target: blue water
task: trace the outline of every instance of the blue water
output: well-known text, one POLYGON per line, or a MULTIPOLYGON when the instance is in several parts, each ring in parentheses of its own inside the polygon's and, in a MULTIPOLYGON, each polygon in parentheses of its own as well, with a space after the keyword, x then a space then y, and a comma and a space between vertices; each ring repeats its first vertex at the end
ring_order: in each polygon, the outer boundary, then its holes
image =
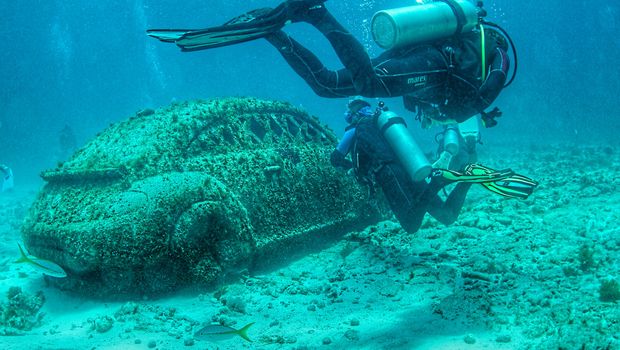
MULTIPOLYGON (((0 162, 10 164, 23 180, 36 178, 38 171, 55 165, 58 160, 58 133, 66 125, 72 127, 80 145, 111 123, 124 119, 142 108, 164 106, 175 100, 229 96, 252 96, 285 100, 304 107, 330 125, 339 133, 344 125, 341 117, 345 100, 320 98, 313 93, 269 44, 262 40, 235 46, 200 52, 182 53, 173 45, 163 44, 144 35, 147 28, 187 27, 197 28, 219 24, 245 10, 278 4, 271 0, 235 2, 186 0, 182 2, 170 0, 34 1, 3 1, 0 5, 0 85, 0 162)), ((534 139, 540 142, 567 141, 579 143, 592 142, 614 142, 620 122, 616 92, 620 89, 620 71, 614 66, 620 54, 619 22, 620 5, 612 0, 591 2, 497 0, 485 2, 491 19, 504 26, 513 37, 519 50, 519 74, 516 81, 495 103, 505 111, 500 126, 483 134, 488 140, 515 141, 534 139)), ((361 40, 373 55, 381 52, 368 35, 368 19, 379 9, 408 4, 412 1, 328 1, 328 8, 361 40)), ((338 69, 341 65, 328 44, 316 30, 304 24, 296 24, 286 29, 303 43, 317 52, 328 67, 338 69)), ((393 100, 392 108, 406 115, 398 98, 393 100)))
MULTIPOLYGON (((61 131, 68 126, 75 135, 78 148, 112 123, 124 120, 145 108, 157 108, 177 101, 232 96, 250 96, 287 101, 310 111, 342 136, 345 99, 321 99, 298 77, 271 45, 262 40, 206 51, 183 53, 176 47, 145 36, 147 28, 198 28, 218 25, 246 10, 278 4, 278 0, 218 1, 212 0, 75 0, 7 0, 0 2, 0 164, 10 165, 15 175, 16 195, 28 185, 40 186, 39 171, 53 167, 68 156, 61 143, 61 131)), ((567 266, 573 266, 581 236, 592 246, 606 276, 619 270, 612 248, 620 247, 606 236, 617 235, 618 208, 604 204, 613 202, 618 179, 609 169, 618 169, 617 153, 620 107, 616 94, 620 89, 620 70, 615 66, 620 56, 620 3, 616 0, 591 2, 558 0, 534 1, 484 1, 491 20, 503 26, 511 35, 519 52, 518 78, 494 103, 505 112, 497 127, 481 131, 487 156, 499 163, 506 158, 526 159, 515 165, 536 175, 543 184, 532 215, 520 220, 508 207, 512 206, 525 212, 530 203, 511 204, 499 210, 506 216, 515 215, 515 227, 531 229, 532 236, 553 236, 555 246, 544 247, 567 266), (556 169, 546 169, 547 161, 565 161, 562 176, 586 173, 577 180, 558 177, 556 169), (526 152, 544 149, 547 144, 561 144, 544 153, 542 160, 526 152), (609 167, 597 169, 593 180, 587 176, 591 159, 595 165, 609 167), (604 146, 572 150, 571 146, 595 144, 604 146), (570 249, 558 246, 567 236, 570 249), (600 180, 603 184, 600 190, 591 184, 600 180), (516 155, 504 156, 516 148, 516 155)), ((327 7, 363 43, 373 57, 382 51, 369 36, 369 19, 377 10, 411 4, 414 0, 328 0, 327 7)), ((610 324, 617 325, 618 315, 611 309, 617 305, 598 303, 598 286, 603 277, 593 278, 586 272, 577 274, 577 283, 560 275, 562 299, 543 296, 558 304, 571 302, 569 290, 583 290, 584 301, 595 300, 595 306, 609 314, 610 324)), ((293 24, 285 30, 317 54, 329 69, 342 67, 327 41, 308 24, 293 24)), ((504 245, 508 253, 516 246, 515 256, 496 253, 508 266, 519 260, 547 259, 542 255, 523 259, 534 246, 519 253, 519 238, 512 242, 511 218, 502 218, 507 226, 484 239, 504 245)), ((326 275, 359 269, 358 277, 375 268, 372 254, 342 267, 337 260, 326 271, 309 256, 307 265, 317 267, 311 278, 323 283, 326 275)), ((392 110, 405 116, 425 151, 436 149, 433 137, 438 130, 420 130, 412 113, 405 111, 400 98, 386 100, 392 110)), ((27 200, 0 208, 15 217, 12 222, 0 215, 0 231, 13 241, 18 235, 19 219, 26 215, 27 200)), ((490 222, 487 216, 497 214, 498 201, 484 202, 482 193, 468 203, 475 208, 470 210, 490 222)), ((63 293, 50 293, 47 312, 54 316, 64 314, 63 293)), ((403 325, 384 336, 390 338, 414 335, 406 318, 403 325)), ((2 247, 1 262, 9 266, 12 253, 8 245, 2 247)), ((66 331, 69 321, 47 321, 45 328, 37 329, 38 334, 49 332, 51 322, 59 322, 66 331)), ((298 282, 309 268, 305 266, 291 274, 290 280, 298 282)), ((208 320, 209 312, 195 311, 193 303, 185 308, 196 313, 193 317, 208 320)), ((412 298, 417 287, 412 285, 403 294, 412 298)), ((489 242, 471 240, 472 250, 489 242)), ((446 228, 444 234, 457 237, 459 231, 446 228)), ((78 311, 92 307, 87 303, 73 306, 78 311)), ((264 320, 254 328, 265 329, 271 320, 264 320)), ((576 313, 589 322, 588 310, 576 313)), ((525 271, 523 275, 538 278, 538 272, 525 271)), ((145 335, 142 344, 135 342, 136 348, 147 348, 145 335)), ((571 322, 566 327, 580 328, 580 321, 571 322)), ((374 296, 360 292, 372 305, 374 296)), ((278 305, 286 316, 288 304, 278 305)), ((391 269, 389 258, 379 261, 391 269)), ((428 283, 429 290, 436 287, 435 279, 428 283)), ((535 282, 547 288, 543 277, 535 282)), ((33 191, 23 195, 33 201, 33 191)), ((42 278, 34 286, 44 288, 42 278)), ((417 322, 419 328, 427 327, 424 322, 417 322)), ((111 315, 119 306, 106 311, 111 315)), ((380 309, 376 314, 391 313, 380 309)), ((208 294, 203 304, 211 302, 208 294)), ((521 310, 522 300, 514 310, 521 310)), ((12 341, 19 345, 22 337, 12 341)))

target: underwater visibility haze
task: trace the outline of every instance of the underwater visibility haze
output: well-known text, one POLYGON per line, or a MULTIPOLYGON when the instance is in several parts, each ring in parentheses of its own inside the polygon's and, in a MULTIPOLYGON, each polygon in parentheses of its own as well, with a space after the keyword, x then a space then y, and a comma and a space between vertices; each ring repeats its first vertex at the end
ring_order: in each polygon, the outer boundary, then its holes
MULTIPOLYGON (((330 155, 345 133, 348 98, 320 98, 265 39, 190 53, 147 36, 147 28, 210 28, 252 9, 278 6, 277 0, 219 1, 124 0, 90 1, 5 1, 0 4, 0 164, 4 179, 0 198, 0 344, 7 349, 322 349, 620 349, 620 152, 618 147, 620 71, 613 65, 620 56, 620 5, 615 1, 483 1, 489 19, 508 31, 518 54, 517 79, 492 103, 503 111, 496 127, 481 128, 475 161, 506 172, 500 180, 472 185, 458 219, 448 226, 427 215, 415 234, 404 231, 380 192, 375 196, 353 176, 330 165, 330 155), (506 187, 522 196, 506 196, 506 187)), ((413 0, 328 0, 325 5, 374 58, 383 51, 371 37, 371 18, 377 11, 416 4, 413 0)), ((424 155, 434 162, 444 128, 425 129, 400 98, 368 98, 373 111, 380 101, 404 120, 424 155)), ((329 42, 308 23, 292 23, 283 29, 315 54, 330 70, 343 67, 329 42)), ((459 175, 495 176, 493 169, 459 175)))

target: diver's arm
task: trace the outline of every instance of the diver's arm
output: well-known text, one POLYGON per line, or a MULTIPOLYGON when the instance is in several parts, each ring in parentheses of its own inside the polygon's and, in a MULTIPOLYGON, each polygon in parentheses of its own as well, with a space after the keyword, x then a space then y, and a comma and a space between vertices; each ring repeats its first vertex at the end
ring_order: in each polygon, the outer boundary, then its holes
POLYGON ((496 48, 495 55, 489 69, 487 77, 479 89, 479 94, 480 98, 479 103, 480 110, 486 109, 497 97, 503 88, 506 80, 510 64, 509 59, 506 52, 500 48, 496 48))
POLYGON ((332 166, 337 167, 343 168, 347 170, 353 167, 353 163, 349 160, 345 158, 350 151, 352 145, 354 140, 355 134, 355 128, 350 128, 352 129, 347 130, 339 144, 336 147, 332 153, 330 159, 332 166))
POLYGON ((330 159, 332 166, 346 170, 350 169, 353 165, 351 161, 345 158, 345 156, 336 149, 332 152, 330 159))

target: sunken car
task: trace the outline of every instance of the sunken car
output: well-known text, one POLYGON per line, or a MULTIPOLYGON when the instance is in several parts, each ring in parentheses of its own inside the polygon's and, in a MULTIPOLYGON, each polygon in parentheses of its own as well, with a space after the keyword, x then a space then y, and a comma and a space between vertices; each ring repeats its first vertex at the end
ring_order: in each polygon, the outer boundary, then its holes
POLYGON ((23 241, 33 255, 53 261, 65 269, 68 276, 62 279, 50 278, 53 283, 62 288, 90 295, 157 294, 190 285, 215 283, 229 271, 237 271, 295 254, 308 242, 323 241, 376 221, 380 214, 368 204, 366 191, 351 178, 329 165, 329 155, 337 141, 333 132, 302 110, 287 103, 247 98, 231 98, 179 103, 157 110, 145 110, 126 120, 110 126, 55 169, 43 171, 45 183, 22 226, 23 241))

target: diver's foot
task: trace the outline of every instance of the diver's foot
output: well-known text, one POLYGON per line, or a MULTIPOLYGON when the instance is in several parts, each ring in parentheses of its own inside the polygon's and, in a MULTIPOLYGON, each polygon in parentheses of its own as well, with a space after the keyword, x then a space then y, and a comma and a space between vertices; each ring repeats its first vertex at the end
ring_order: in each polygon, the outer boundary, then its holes
POLYGON ((288 0, 284 3, 286 4, 287 18, 292 22, 310 22, 314 20, 319 20, 325 14, 327 10, 324 5, 326 0, 288 0))
POLYGON ((223 25, 235 25, 254 22, 263 18, 272 12, 274 8, 265 7, 267 8, 262 8, 254 10, 248 12, 238 16, 224 23, 223 25))

